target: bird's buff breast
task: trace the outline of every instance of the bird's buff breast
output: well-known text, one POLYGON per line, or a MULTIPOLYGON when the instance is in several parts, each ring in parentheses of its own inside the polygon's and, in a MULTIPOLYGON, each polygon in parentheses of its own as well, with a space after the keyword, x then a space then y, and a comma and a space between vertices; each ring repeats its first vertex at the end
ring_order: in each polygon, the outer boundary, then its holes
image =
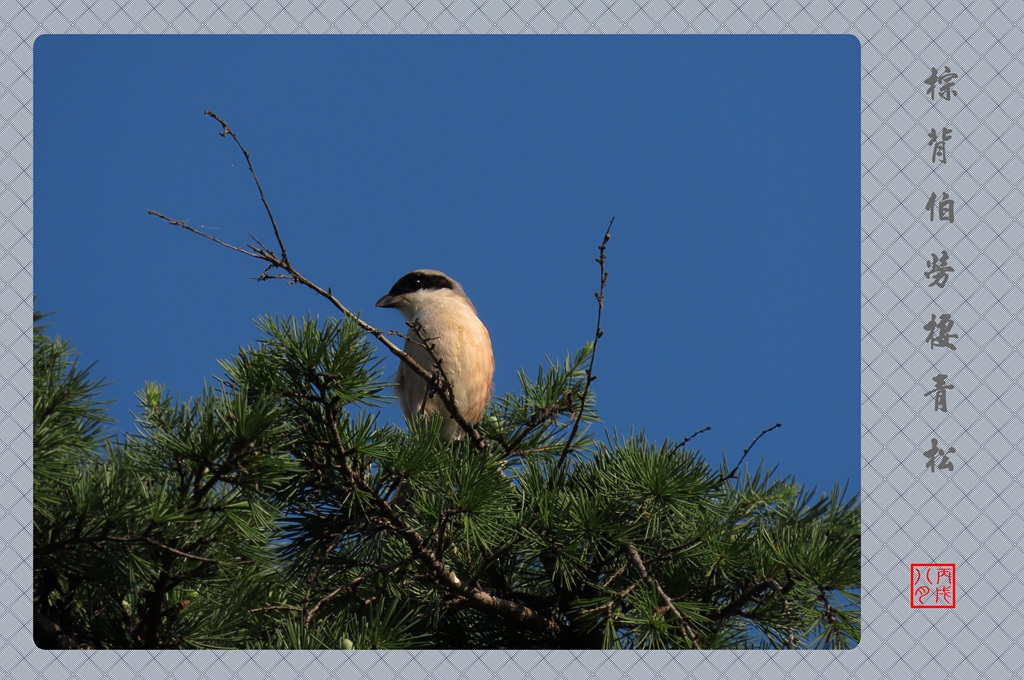
MULTIPOLYGON (((493 356, 488 331, 469 306, 458 300, 451 300, 419 315, 416 319, 422 327, 422 333, 433 346, 434 355, 439 359, 445 373, 452 385, 456 403, 460 411, 470 422, 475 423, 482 418, 493 387, 493 356)), ((403 363, 399 369, 398 383, 408 385, 409 389, 399 391, 405 416, 417 413, 431 413, 444 407, 438 395, 426 399, 427 383, 409 367, 403 363)), ((430 371, 435 365, 430 354, 411 329, 404 348, 420 366, 430 371)), ((451 419, 445 421, 443 434, 458 436, 462 429, 451 419)))

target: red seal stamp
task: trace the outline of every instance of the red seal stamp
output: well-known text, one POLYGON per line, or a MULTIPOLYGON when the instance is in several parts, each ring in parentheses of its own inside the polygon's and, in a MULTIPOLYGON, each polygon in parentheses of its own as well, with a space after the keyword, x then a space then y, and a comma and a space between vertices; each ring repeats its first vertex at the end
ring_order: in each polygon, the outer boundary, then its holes
POLYGON ((918 563, 911 565, 910 592, 910 603, 912 608, 955 608, 956 602, 956 568, 954 563, 918 563))

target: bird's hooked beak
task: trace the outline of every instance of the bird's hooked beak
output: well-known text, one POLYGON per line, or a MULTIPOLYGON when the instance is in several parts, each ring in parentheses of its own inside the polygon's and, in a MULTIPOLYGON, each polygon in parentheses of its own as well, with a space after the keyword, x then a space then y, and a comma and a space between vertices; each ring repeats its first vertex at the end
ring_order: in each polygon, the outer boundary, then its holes
POLYGON ((388 308, 392 308, 396 307, 405 299, 403 295, 393 295, 389 293, 381 297, 376 303, 375 307, 388 308))

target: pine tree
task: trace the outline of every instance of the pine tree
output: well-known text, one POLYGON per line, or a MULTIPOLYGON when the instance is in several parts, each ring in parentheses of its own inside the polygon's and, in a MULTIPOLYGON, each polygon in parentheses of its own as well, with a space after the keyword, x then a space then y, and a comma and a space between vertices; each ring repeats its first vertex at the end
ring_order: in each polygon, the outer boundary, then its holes
MULTIPOLYGON (((263 198, 277 250, 260 242, 240 247, 152 210, 162 220, 268 265, 259 279, 283 279, 311 290, 334 306, 341 319, 261 318, 261 340, 220 363, 222 374, 199 395, 181 402, 151 383, 140 390, 136 432, 113 435, 99 395, 104 383, 89 377, 69 343, 35 329, 34 459, 35 469, 34 595, 36 643, 44 648, 602 648, 606 649, 847 648, 859 641, 860 518, 858 501, 837 487, 822 495, 760 467, 750 472, 740 464, 712 466, 687 445, 693 437, 656 443, 640 433, 595 435, 598 416, 591 387, 607 278, 604 265, 611 224, 599 248, 600 283, 595 339, 576 352, 541 366, 533 378, 519 371, 519 389, 494 399, 488 415, 459 442, 441 442, 439 419, 412 422, 407 430, 378 422, 378 408, 389 396, 374 340, 417 372, 450 408, 455 402, 443 371, 430 373, 291 263, 277 222, 263 198)), ((261 197, 265 197, 247 151, 224 120, 207 111, 242 151, 261 197)))
POLYGON ((438 441, 439 420, 414 423, 408 431, 376 420, 389 384, 369 336, 353 320, 261 318, 261 340, 221 363, 222 374, 197 397, 179 402, 153 384, 141 389, 135 434, 110 435, 99 395, 103 382, 91 379, 66 341, 49 339, 38 325, 35 336, 35 607, 37 644, 44 647, 129 648, 844 648, 859 639, 860 520, 858 503, 837 488, 820 495, 767 471, 713 467, 684 442, 652 442, 642 433, 597 435, 584 425, 598 420, 587 372, 593 344, 541 367, 533 378, 519 371, 520 389, 497 398, 479 428, 487 447, 438 441))

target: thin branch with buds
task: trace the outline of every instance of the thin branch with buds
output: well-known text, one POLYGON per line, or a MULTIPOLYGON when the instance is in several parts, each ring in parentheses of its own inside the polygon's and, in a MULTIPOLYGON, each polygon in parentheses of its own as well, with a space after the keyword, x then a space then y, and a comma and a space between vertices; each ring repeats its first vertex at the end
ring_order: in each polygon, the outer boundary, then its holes
POLYGON ((687 443, 703 433, 711 430, 713 428, 710 426, 705 426, 686 437, 675 446, 672 451, 673 454, 682 449, 687 443))
MULTIPOLYGON (((604 304, 604 293, 609 273, 605 270, 606 250, 614 220, 614 215, 610 221, 599 248, 599 257, 594 259, 599 264, 600 276, 599 290, 594 293, 598 305, 595 332, 589 364, 585 371, 586 377, 583 394, 581 398, 579 412, 574 420, 572 429, 560 455, 556 468, 557 473, 562 473, 565 460, 572 448, 573 442, 578 433, 579 427, 583 417, 592 382, 597 379, 593 372, 598 342, 604 333, 601 327, 601 321, 604 304)), ((552 480, 560 476, 560 474, 552 477, 552 480)))
MULTIPOLYGON (((252 177, 257 188, 264 207, 272 226, 279 246, 281 251, 281 258, 283 262, 288 263, 288 258, 287 253, 275 218, 271 210, 260 182, 257 176, 248 151, 241 143, 237 136, 223 119, 210 110, 205 110, 205 115, 213 118, 219 122, 222 126, 221 136, 225 137, 230 135, 244 155, 252 177)), ((262 245, 253 235, 253 239, 262 247, 262 245)))
POLYGON ((719 481, 719 485, 723 484, 727 480, 736 478, 739 470, 748 454, 762 437, 772 431, 781 427, 782 423, 777 423, 772 426, 765 429, 754 438, 750 445, 745 449, 736 465, 727 475, 723 475, 719 481))

